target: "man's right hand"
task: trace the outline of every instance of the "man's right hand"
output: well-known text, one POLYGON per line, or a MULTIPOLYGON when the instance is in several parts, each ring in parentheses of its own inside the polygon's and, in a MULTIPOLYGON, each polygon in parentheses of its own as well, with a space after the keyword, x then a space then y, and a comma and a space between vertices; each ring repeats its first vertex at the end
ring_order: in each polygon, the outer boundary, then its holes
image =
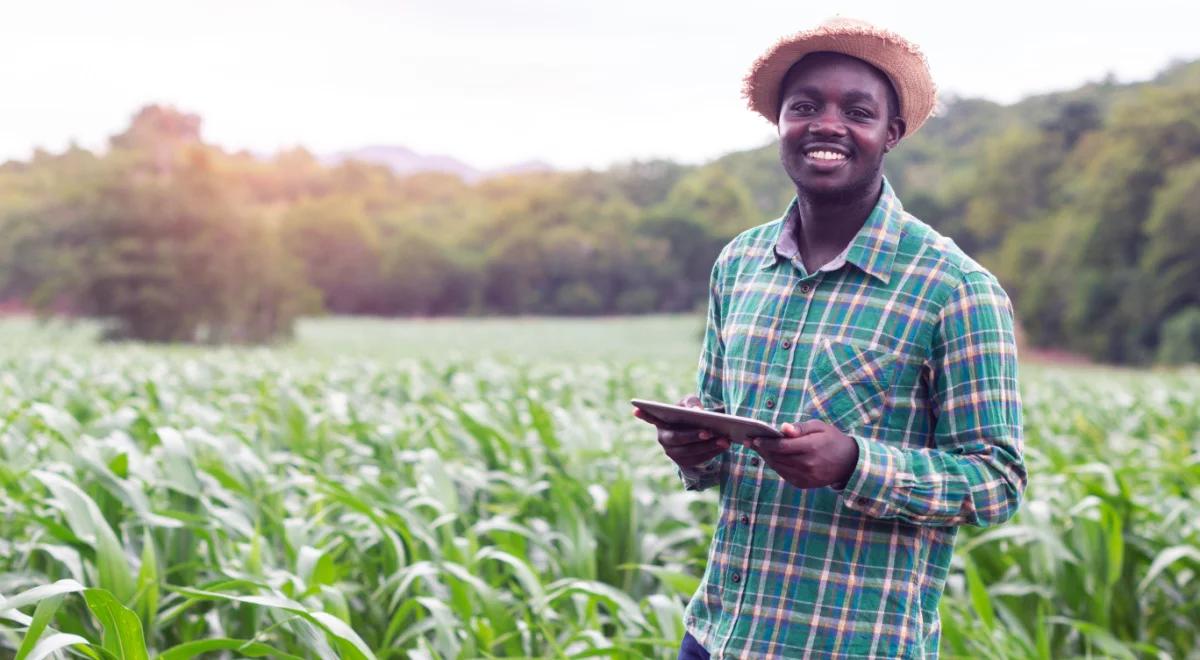
MULTIPOLYGON (((658 433, 658 440, 664 451, 680 468, 691 468, 702 464, 726 451, 732 443, 728 438, 717 437, 710 431, 691 428, 682 428, 669 425, 634 408, 634 416, 657 427, 658 433)), ((703 408, 697 395, 688 395, 676 405, 694 408, 703 408)))

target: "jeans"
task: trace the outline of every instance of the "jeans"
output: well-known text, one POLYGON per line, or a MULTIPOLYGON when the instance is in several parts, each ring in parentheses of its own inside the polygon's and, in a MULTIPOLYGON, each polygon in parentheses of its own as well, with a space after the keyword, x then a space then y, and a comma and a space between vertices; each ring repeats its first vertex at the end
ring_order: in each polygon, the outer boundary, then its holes
POLYGON ((709 652, 701 646, 697 640, 691 635, 685 632, 685 635, 682 641, 678 657, 678 660, 709 660, 710 656, 709 652))

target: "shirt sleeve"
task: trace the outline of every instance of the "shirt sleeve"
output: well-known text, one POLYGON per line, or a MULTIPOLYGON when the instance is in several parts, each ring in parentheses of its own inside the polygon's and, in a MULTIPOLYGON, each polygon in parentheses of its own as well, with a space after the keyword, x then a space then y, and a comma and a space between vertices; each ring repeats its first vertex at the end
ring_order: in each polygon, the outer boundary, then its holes
POLYGON ((854 437, 860 453, 857 464, 842 493, 846 506, 878 518, 897 519, 920 525, 974 525, 984 527, 1005 522, 1017 511, 1028 478, 1023 460, 1022 417, 1017 378, 1018 366, 1011 302, 994 277, 984 271, 968 272, 942 309, 934 336, 929 367, 931 404, 935 418, 933 448, 905 449, 861 437, 854 437))
MULTIPOLYGON (((722 259, 718 258, 712 270, 709 289, 708 309, 705 332, 698 367, 697 390, 703 409, 724 412, 725 408, 722 377, 724 354, 724 345, 721 332, 722 319, 721 268, 722 259)), ((677 469, 686 490, 704 490, 719 484, 721 470, 728 452, 724 452, 707 462, 690 469, 677 469)))

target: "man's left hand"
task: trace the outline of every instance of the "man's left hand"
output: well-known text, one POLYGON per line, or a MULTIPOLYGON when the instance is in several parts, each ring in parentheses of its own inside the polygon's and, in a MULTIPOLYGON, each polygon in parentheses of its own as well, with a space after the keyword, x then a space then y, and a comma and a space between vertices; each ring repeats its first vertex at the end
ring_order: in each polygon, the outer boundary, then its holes
POLYGON ((836 488, 843 488, 853 473, 858 461, 858 446, 855 440, 828 423, 817 420, 811 420, 796 424, 785 423, 780 429, 786 437, 779 439, 762 438, 752 441, 751 446, 782 479, 799 488, 814 488, 832 485, 836 488))

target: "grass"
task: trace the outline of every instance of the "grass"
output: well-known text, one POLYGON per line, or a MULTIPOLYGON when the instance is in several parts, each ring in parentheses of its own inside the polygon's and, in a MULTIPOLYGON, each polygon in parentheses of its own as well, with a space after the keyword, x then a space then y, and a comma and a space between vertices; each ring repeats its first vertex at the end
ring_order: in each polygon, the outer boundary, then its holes
MULTIPOLYGON (((293 344, 270 349, 192 349, 94 345, 89 327, 43 329, 21 320, 0 323, 0 604, 0 653, 31 659, 55 653, 89 657, 675 657, 684 603, 698 582, 715 518, 714 495, 684 493, 649 432, 628 416, 628 397, 676 398, 690 387, 700 322, 691 316, 642 319, 395 322, 329 319, 303 323, 293 344)), ((1196 657, 1200 618, 1200 374, 1035 366, 1026 370, 1027 456, 1032 476, 1023 511, 1008 525, 962 535, 943 608, 943 654, 947 657, 1196 657)))
POLYGON ((662 315, 641 317, 476 319, 444 319, 405 321, 343 318, 307 320, 299 323, 294 350, 325 355, 353 353, 385 356, 389 358, 466 358, 484 356, 566 361, 591 360, 649 361, 677 364, 689 370, 696 363, 704 321, 700 316, 662 315))
MULTIPOLYGON (((272 352, 307 358, 355 356, 381 360, 414 359, 468 359, 481 357, 569 361, 581 359, 672 363, 690 371, 697 358, 704 319, 695 315, 654 315, 635 317, 605 317, 449 318, 401 321, 366 317, 342 317, 303 319, 297 324, 294 340, 277 347, 272 352)), ((98 344, 99 328, 88 321, 71 323, 57 320, 42 323, 28 317, 0 318, 0 338, 9 352, 24 350, 92 350, 110 353, 122 346, 98 344)), ((167 354, 209 352, 213 349, 173 347, 158 349, 167 354)), ((233 350, 234 353, 258 353, 258 349, 233 350)))

